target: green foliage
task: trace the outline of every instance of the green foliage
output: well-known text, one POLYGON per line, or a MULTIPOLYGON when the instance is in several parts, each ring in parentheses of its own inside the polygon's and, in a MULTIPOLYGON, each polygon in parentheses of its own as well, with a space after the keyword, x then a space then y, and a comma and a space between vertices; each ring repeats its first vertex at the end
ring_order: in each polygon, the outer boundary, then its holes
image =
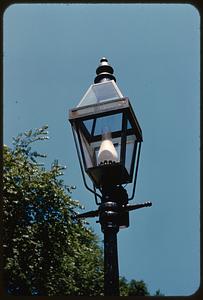
POLYGON ((120 280, 120 295, 123 296, 146 296, 150 295, 150 294, 145 283, 141 279, 141 281, 132 280, 129 282, 128 283, 125 277, 121 277, 120 280))
MULTIPOLYGON (((90 229, 86 227, 84 221, 73 221, 72 217, 75 213, 75 208, 81 208, 79 202, 72 199, 71 194, 74 187, 68 186, 58 177, 62 175, 64 168, 55 160, 49 171, 44 169, 42 164, 38 163, 38 158, 47 156, 32 150, 31 144, 37 141, 48 139, 47 126, 20 134, 14 140, 14 145, 13 149, 4 145, 3 152, 4 165, 3 170, 3 181, 4 185, 3 192, 3 267, 4 289, 6 294, 21 296, 41 295, 56 296, 64 295, 81 296, 92 296, 103 295, 103 252, 99 246, 97 237, 90 229)), ((125 277, 120 277, 120 296, 150 295, 146 285, 143 281, 132 280, 128 283, 125 277)), ((159 289, 155 295, 162 296, 159 289)))
POLYGON ((159 297, 165 296, 163 293, 162 294, 159 288, 154 295, 155 296, 161 296, 159 297))
MULTIPOLYGON (((146 283, 142 280, 140 281, 134 280, 134 279, 128 282, 125 277, 120 277, 119 283, 120 285, 120 296, 150 296, 146 283)), ((154 296, 165 296, 164 294, 159 291, 161 290, 157 290, 154 296)))
POLYGON ((58 178, 62 174, 63 168, 55 160, 50 170, 46 170, 38 163, 37 158, 46 156, 31 150, 31 145, 34 141, 47 139, 47 125, 34 131, 30 130, 14 139, 14 146, 13 150, 4 145, 3 154, 4 163, 3 170, 3 181, 4 185, 3 194, 3 247, 4 285, 5 293, 13 295, 86 295, 91 296, 103 294, 103 263, 102 252, 98 244, 97 238, 93 232, 85 226, 83 221, 74 222, 71 217, 75 214, 74 209, 80 207, 79 203, 71 198, 72 187, 66 186, 62 180, 58 178))
POLYGON ((129 287, 129 283, 127 281, 125 277, 120 277, 119 281, 120 295, 121 296, 128 296, 129 287))
POLYGON ((129 290, 128 295, 131 296, 144 296, 149 295, 149 294, 146 284, 141 280, 142 281, 131 280, 129 284, 129 290))

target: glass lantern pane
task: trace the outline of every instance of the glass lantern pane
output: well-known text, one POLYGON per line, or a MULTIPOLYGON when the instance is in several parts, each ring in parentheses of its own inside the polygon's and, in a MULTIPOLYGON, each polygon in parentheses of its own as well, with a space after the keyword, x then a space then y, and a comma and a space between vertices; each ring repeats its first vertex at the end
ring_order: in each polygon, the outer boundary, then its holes
POLYGON ((95 165, 95 161, 94 150, 91 146, 87 141, 85 137, 81 131, 79 131, 79 133, 81 141, 84 157, 84 164, 86 169, 93 167, 95 165))
POLYGON ((126 144, 126 148, 125 163, 125 167, 127 170, 130 176, 131 166, 132 162, 133 164, 133 155, 136 138, 135 135, 129 135, 131 136, 127 136, 126 144))
POLYGON ((121 113, 113 115, 102 117, 97 119, 95 128, 94 135, 100 135, 107 131, 109 131, 112 133, 117 131, 121 131, 122 127, 122 115, 121 113))
POLYGON ((90 134, 91 134, 93 123, 93 119, 89 120, 87 120, 83 121, 84 124, 89 133, 90 134))
POLYGON ((100 148, 103 147, 103 162, 106 160, 108 163, 109 157, 109 153, 106 154, 105 151, 112 153, 112 148, 114 153, 116 152, 116 158, 117 156, 116 162, 119 163, 120 161, 120 154, 121 142, 121 138, 112 138, 114 139, 110 139, 110 143, 107 142, 105 146, 105 140, 102 141, 91 143, 91 148, 93 149, 94 153, 94 165, 95 167, 100 165, 101 161, 101 157, 99 160, 99 151, 101 151, 100 148), (112 145, 110 147, 109 145, 112 141, 112 145), (105 155, 107 155, 106 157, 105 159, 105 155))
POLYGON ((127 129, 131 129, 132 127, 132 126, 129 120, 127 120, 127 129))
POLYGON ((80 102, 77 107, 78 107, 95 104, 99 102, 110 100, 114 100, 116 99, 123 98, 123 96, 121 92, 115 82, 116 81, 110 80, 112 81, 108 81, 96 84, 91 85, 80 102))
POLYGON ((121 132, 122 128, 122 113, 118 113, 120 114, 109 115, 111 116, 105 116, 89 120, 87 120, 83 121, 83 124, 89 135, 89 139, 90 137, 92 138, 103 134, 106 132, 112 132, 110 133, 117 132, 121 132))
POLYGON ((101 136, 100 140, 95 142, 90 141, 89 143, 88 140, 85 135, 83 130, 79 130, 79 134, 81 143, 81 147, 83 155, 84 165, 86 170, 90 168, 96 167, 102 165, 100 164, 109 163, 120 163, 121 143, 121 137, 112 138, 110 133, 105 138, 101 136))
POLYGON ((93 85, 92 90, 93 90, 97 100, 97 102, 108 100, 113 100, 119 98, 120 96, 118 92, 113 84, 113 81, 109 82, 107 82, 95 85, 93 85))

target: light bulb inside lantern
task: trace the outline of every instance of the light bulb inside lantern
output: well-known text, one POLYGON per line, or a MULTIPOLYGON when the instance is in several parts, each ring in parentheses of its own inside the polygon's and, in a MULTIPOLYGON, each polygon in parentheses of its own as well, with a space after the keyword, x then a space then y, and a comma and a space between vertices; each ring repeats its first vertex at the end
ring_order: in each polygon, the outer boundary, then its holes
POLYGON ((105 131, 102 136, 102 140, 98 153, 98 165, 103 164, 108 164, 113 162, 117 162, 118 160, 118 154, 113 144, 111 136, 111 132, 109 131, 105 131))

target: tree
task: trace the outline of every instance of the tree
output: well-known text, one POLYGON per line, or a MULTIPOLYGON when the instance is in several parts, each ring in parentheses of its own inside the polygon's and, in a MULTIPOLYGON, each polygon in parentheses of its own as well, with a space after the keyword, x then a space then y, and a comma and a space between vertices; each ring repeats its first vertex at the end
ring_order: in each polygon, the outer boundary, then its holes
POLYGON ((162 294, 159 288, 158 291, 157 289, 154 295, 155 296, 161 296, 159 297, 165 296, 163 293, 162 294))
MULTIPOLYGON (((63 180, 58 177, 63 174, 64 167, 60 166, 57 160, 53 163, 50 170, 46 170, 38 161, 38 157, 47 157, 32 150, 31 144, 40 140, 48 139, 47 125, 33 131, 31 130, 17 136, 14 140, 13 150, 4 144, 3 153, 4 164, 3 169, 3 237, 3 273, 5 294, 20 296, 41 295, 55 296, 64 295, 82 295, 90 296, 103 295, 103 252, 99 245, 97 236, 86 225, 82 220, 74 221, 72 217, 76 214, 74 209, 82 207, 79 203, 71 198, 73 187, 65 185, 63 180)), ((120 277, 120 296, 149 295, 148 289, 144 281, 131 280, 129 283, 124 277, 120 277)), ((162 295, 158 289, 155 295, 162 295)))
POLYGON ((120 295, 123 296, 146 296, 150 295, 150 294, 144 281, 138 281, 134 280, 134 279, 129 282, 127 281, 125 277, 121 277, 120 280, 120 295))
POLYGON ((28 131, 14 139, 14 149, 4 146, 3 153, 4 164, 3 169, 3 241, 3 273, 5 293, 13 295, 86 295, 91 296, 103 294, 103 257, 96 235, 85 225, 84 221, 75 221, 71 218, 75 213, 75 208, 81 207, 79 203, 71 198, 72 187, 66 186, 60 177, 64 168, 59 165, 57 161, 53 163, 50 170, 45 170, 38 162, 38 157, 45 157, 32 149, 31 144, 36 141, 47 139, 47 125, 34 131, 28 131))
POLYGON ((128 296, 143 296, 150 295, 147 288, 146 284, 141 280, 142 281, 137 281, 133 279, 133 280, 130 281, 129 286, 128 296))
POLYGON ((129 288, 129 283, 128 283, 126 278, 124 277, 120 277, 119 280, 120 296, 128 296, 129 288))

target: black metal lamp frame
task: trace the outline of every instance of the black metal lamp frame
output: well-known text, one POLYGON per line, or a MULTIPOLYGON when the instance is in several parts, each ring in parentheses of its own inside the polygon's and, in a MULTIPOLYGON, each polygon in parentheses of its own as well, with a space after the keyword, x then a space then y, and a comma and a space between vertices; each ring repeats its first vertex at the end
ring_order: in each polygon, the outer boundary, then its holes
MULTIPOLYGON (((141 129, 134 113, 131 106, 130 102, 128 98, 118 99, 109 101, 105 101, 105 103, 101 103, 92 105, 84 106, 80 108, 77 108, 70 110, 69 115, 70 116, 69 120, 71 123, 78 156, 79 160, 84 183, 87 189, 94 193, 97 187, 100 191, 100 187, 95 178, 96 176, 92 177, 93 171, 97 174, 103 170, 101 166, 88 169, 86 163, 84 151, 81 138, 79 130, 84 135, 88 143, 101 141, 101 135, 94 135, 96 120, 100 118, 108 116, 112 116, 122 114, 122 126, 119 130, 112 133, 112 138, 121 137, 121 149, 120 162, 122 169, 122 175, 117 182, 111 182, 111 184, 124 184, 131 183, 133 180, 134 184, 132 194, 129 200, 133 199, 135 192, 136 182, 139 163, 140 154, 142 138, 142 134, 141 129), (127 135, 133 135, 137 138, 134 142, 133 152, 132 154, 129 174, 125 171, 126 147, 126 143, 127 135), (93 187, 94 191, 90 190, 87 184, 85 177, 84 170, 89 175, 93 182, 93 187), (93 120, 93 124, 92 129, 90 134, 85 126, 83 122, 87 120, 93 120), (130 123, 132 128, 127 128, 127 124, 128 120, 130 123)), ((105 166, 111 171, 114 168, 105 166)), ((98 196, 97 192, 95 196, 98 196)))

